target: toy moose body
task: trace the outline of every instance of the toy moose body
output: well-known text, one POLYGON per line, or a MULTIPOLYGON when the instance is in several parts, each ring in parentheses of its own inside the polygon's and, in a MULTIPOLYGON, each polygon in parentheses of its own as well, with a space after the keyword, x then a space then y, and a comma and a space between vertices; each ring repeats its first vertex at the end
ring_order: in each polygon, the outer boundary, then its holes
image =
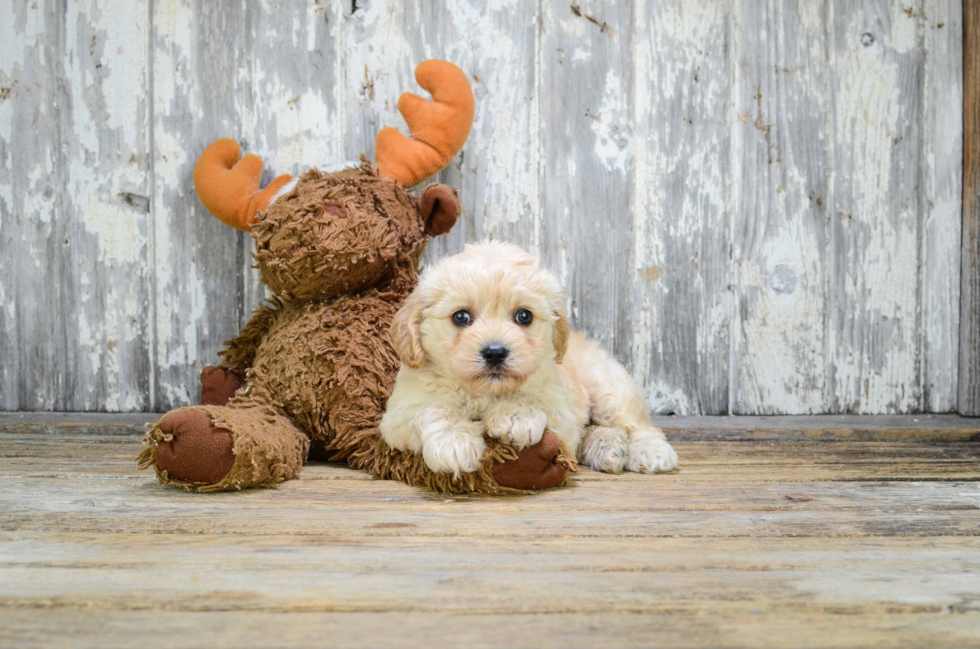
POLYGON ((417 198, 406 190, 438 172, 457 154, 469 134, 474 110, 472 91, 463 71, 446 61, 430 60, 417 67, 416 80, 433 95, 432 102, 406 92, 397 104, 413 134, 409 139, 391 127, 381 130, 376 141, 377 168, 362 159, 362 165, 331 174, 311 169, 297 178, 281 175, 260 191, 261 160, 252 154, 240 159, 240 148, 234 140, 217 140, 202 153, 193 172, 196 191, 209 212, 228 225, 251 232, 256 244, 254 259, 264 282, 274 296, 220 352, 221 364, 202 371, 201 405, 172 410, 147 432, 139 468, 154 466, 159 481, 198 491, 218 491, 272 485, 297 476, 307 456, 345 461, 380 478, 392 478, 446 492, 502 493, 561 485, 575 462, 565 456, 556 437, 548 432, 539 444, 519 451, 491 440, 479 471, 458 477, 430 472, 421 456, 392 450, 381 438, 377 429, 400 364, 387 332, 396 311, 416 285, 419 261, 429 237, 448 232, 461 212, 456 189, 430 183, 417 198))

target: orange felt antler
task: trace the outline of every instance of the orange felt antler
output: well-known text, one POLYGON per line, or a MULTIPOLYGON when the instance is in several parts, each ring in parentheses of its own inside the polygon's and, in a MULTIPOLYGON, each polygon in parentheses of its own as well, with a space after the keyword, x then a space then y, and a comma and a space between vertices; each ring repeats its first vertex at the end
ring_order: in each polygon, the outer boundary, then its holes
POLYGON ((272 197, 293 177, 289 175, 282 175, 274 179, 265 189, 259 190, 260 179, 264 164, 258 156, 251 154, 241 158, 241 147, 233 140, 225 138, 212 142, 200 156, 194 168, 194 185, 201 202, 211 214, 226 224, 246 232, 256 220, 256 214, 266 209, 272 197))
POLYGON ((428 60, 417 66, 415 73, 418 84, 432 94, 432 102, 407 92, 400 97, 398 107, 406 121, 412 134, 410 139, 391 127, 381 129, 376 140, 376 159, 381 176, 401 182, 405 187, 412 187, 444 168, 460 150, 468 137, 474 116, 474 100, 472 90, 465 73, 452 63, 440 60, 428 60))

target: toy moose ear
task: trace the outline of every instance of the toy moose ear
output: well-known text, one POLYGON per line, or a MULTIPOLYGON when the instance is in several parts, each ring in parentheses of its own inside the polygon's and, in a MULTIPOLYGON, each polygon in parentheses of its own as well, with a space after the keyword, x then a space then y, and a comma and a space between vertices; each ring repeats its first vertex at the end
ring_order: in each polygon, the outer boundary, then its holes
POLYGON ((428 60, 417 66, 415 73, 418 84, 433 95, 431 102, 407 91, 399 98, 398 108, 410 128, 411 139, 390 126, 382 129, 377 136, 375 150, 377 166, 382 177, 398 181, 405 187, 413 187, 443 169, 461 149, 469 134, 474 116, 474 100, 471 86, 464 72, 454 64, 440 60, 428 60))
POLYGON ((425 225, 424 230, 427 235, 436 236, 446 233, 453 227, 461 212, 461 207, 458 196, 458 190, 439 183, 432 183, 425 188, 420 197, 420 214, 425 225))

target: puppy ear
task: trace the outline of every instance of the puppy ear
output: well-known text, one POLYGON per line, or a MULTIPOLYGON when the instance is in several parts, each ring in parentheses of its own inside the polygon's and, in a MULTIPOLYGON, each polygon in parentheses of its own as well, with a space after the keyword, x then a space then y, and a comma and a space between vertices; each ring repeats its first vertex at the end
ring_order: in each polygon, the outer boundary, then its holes
POLYGON ((395 350, 402 362, 407 366, 414 369, 421 367, 423 362, 423 352, 420 329, 422 317, 423 302, 421 297, 414 293, 409 296, 393 318, 390 327, 390 337, 395 350))
POLYGON ((562 311, 554 311, 557 319, 553 325, 552 337, 554 346, 556 353, 556 363, 561 364, 567 350, 569 334, 569 327, 567 318, 562 311))
POLYGON ((425 225, 424 230, 429 236, 436 236, 446 233, 453 227, 461 212, 461 207, 458 196, 458 190, 439 183, 432 183, 425 188, 420 197, 420 214, 425 225))

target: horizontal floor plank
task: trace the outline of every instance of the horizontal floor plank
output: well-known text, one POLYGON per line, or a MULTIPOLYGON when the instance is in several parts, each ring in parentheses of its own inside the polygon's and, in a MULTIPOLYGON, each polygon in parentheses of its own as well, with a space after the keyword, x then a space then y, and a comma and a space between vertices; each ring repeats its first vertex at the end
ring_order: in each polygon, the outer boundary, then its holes
POLYGON ((707 539, 703 540, 620 538, 597 544, 592 540, 547 538, 535 542, 480 538, 462 544, 452 539, 295 537, 196 535, 69 534, 0 534, 0 608, 65 607, 113 610, 242 610, 291 612, 304 611, 408 611, 493 614, 512 613, 553 613, 680 612, 726 615, 779 608, 804 613, 834 608, 837 613, 861 614, 885 611, 942 612, 958 607, 980 612, 980 539, 707 539))
MULTIPOLYGON (((653 423, 674 437, 692 441, 786 440, 795 439, 830 440, 900 440, 904 439, 946 441, 980 440, 980 419, 949 415, 878 415, 761 416, 656 416, 653 423)), ((25 412, 21 413, 0 413, 0 432, 24 432, 38 434, 87 434, 97 432, 105 434, 133 434, 141 432, 147 424, 158 420, 164 413, 52 413, 25 412)))
POLYGON ((430 644, 435 636, 446 644, 472 646, 651 646, 976 646, 980 638, 980 442, 963 419, 946 418, 926 434, 902 418, 876 431, 848 418, 823 426, 759 421, 760 429, 703 420, 672 436, 681 459, 681 470, 658 476, 577 472, 569 487, 525 497, 447 496, 368 476, 339 464, 312 464, 280 489, 199 495, 158 485, 152 474, 135 470, 141 427, 139 417, 102 424, 97 416, 14 422, 0 418, 0 645, 35 645, 128 646, 138 637, 164 647, 194 643, 215 646, 430 644))
POLYGON ((432 646, 437 638, 440 645, 485 648, 543 649, 574 646, 637 648, 668 646, 680 648, 725 647, 876 648, 928 647, 937 649, 970 647, 980 645, 980 632, 974 615, 942 613, 894 613, 888 610, 860 615, 803 614, 781 609, 773 611, 750 610, 741 615, 713 617, 672 611, 663 613, 462 615, 438 613, 268 613, 249 611, 224 612, 114 611, 92 611, 58 608, 0 609, 0 640, 31 646, 58 646, 71 637, 75 646, 107 648, 130 647, 138 639, 161 649, 184 649, 192 637, 194 645, 218 648, 248 649, 275 646, 335 646, 373 648, 384 646, 432 646))

